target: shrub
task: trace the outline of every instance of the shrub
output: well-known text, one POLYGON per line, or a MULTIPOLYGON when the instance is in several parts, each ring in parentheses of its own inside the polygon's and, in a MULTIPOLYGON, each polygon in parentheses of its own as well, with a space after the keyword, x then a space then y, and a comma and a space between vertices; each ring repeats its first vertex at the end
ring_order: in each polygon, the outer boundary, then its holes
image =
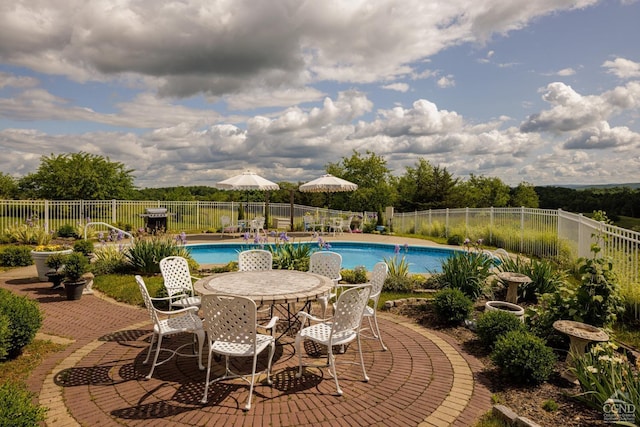
POLYGON ((410 292, 414 289, 415 283, 411 276, 400 276, 388 275, 385 281, 383 286, 383 290, 387 292, 394 292, 405 293, 410 292))
POLYGON ((457 234, 453 234, 447 237, 447 244, 449 245, 458 246, 462 244, 464 240, 465 239, 461 236, 457 234))
POLYGON ((556 357, 552 349, 546 345, 544 341, 528 332, 521 330, 514 330, 498 338, 491 354, 491 358, 506 379, 516 383, 533 384, 538 384, 548 379, 554 368, 556 357))
POLYGON ((439 291, 434 295, 433 304, 438 320, 443 323, 448 324, 458 324, 460 323, 469 317, 473 309, 473 303, 463 292, 458 289, 444 289, 439 291))
POLYGON ((81 236, 77 234, 76 229, 73 225, 67 223, 63 225, 59 228, 57 232, 57 236, 63 238, 80 238, 81 236))
POLYGON ((514 315, 508 312, 499 310, 495 310, 491 311, 487 311, 477 320, 476 330, 479 338, 483 345, 489 349, 493 348, 494 344, 499 337, 513 330, 523 330, 525 329, 524 325, 520 319, 514 315))
POLYGON ((44 227, 39 225, 37 219, 29 219, 24 223, 11 226, 6 229, 5 233, 9 238, 11 242, 26 245, 46 245, 52 240, 52 235, 46 231, 44 227))
POLYGON ((466 295, 473 300, 477 299, 484 291, 486 280, 490 274, 490 270, 493 265, 493 260, 481 253, 459 251, 442 262, 442 273, 437 274, 437 281, 444 287, 459 289, 466 295))
POLYGON ((67 256, 60 253, 52 253, 52 254, 48 256, 45 262, 45 263, 50 269, 55 271, 56 273, 63 266, 67 256))
POLYGON ((93 253, 94 249, 94 245, 92 241, 83 239, 84 240, 77 240, 73 245, 73 251, 76 252, 82 253, 83 255, 88 256, 89 254, 93 253))
POLYGON ((358 266, 351 270, 345 269, 341 271, 342 281, 346 283, 352 284, 356 284, 365 283, 368 281, 367 276, 367 269, 363 266, 358 266))
POLYGON ((36 333, 42 324, 42 316, 36 302, 31 300, 24 296, 19 296, 15 295, 8 290, 0 289, 0 314, 7 316, 10 322, 10 329, 11 333, 10 342, 8 349, 8 357, 13 358, 21 353, 22 348, 32 341, 36 333))
POLYGON ((3 403, 0 406, 0 426, 25 427, 37 426, 41 422, 45 420, 46 408, 37 405, 32 402, 33 396, 24 386, 11 382, 6 382, 0 386, 0 401, 3 403))
POLYGON ((11 342, 11 327, 10 320, 8 316, 0 313, 0 361, 5 359, 9 353, 9 349, 11 342))
POLYGON ((20 246, 8 246, 3 249, 0 253, 0 266, 11 267, 27 266, 33 264, 33 261, 30 253, 32 249, 30 246, 18 245, 20 246))
POLYGON ((85 255, 81 253, 77 252, 73 252, 66 256, 64 260, 64 268, 63 273, 65 278, 65 282, 74 283, 80 281, 83 274, 87 272, 89 267, 89 263, 85 255))

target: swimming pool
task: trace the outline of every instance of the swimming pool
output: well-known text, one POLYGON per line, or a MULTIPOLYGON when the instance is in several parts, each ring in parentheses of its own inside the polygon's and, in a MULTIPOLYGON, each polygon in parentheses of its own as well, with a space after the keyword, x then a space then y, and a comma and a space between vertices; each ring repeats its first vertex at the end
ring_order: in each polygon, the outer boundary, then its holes
MULTIPOLYGON (((343 268, 352 269, 358 266, 364 266, 368 271, 372 270, 375 263, 394 256, 396 247, 392 244, 357 242, 331 242, 330 250, 341 254, 343 258, 343 268)), ((454 249, 412 245, 406 246, 401 245, 398 257, 405 256, 409 264, 409 271, 413 273, 440 272, 442 261, 451 256, 456 250, 454 249)), ((201 264, 223 264, 237 260, 239 251, 261 247, 256 244, 218 243, 216 244, 190 244, 186 246, 194 259, 201 264)), ((315 248, 319 247, 316 242, 298 243, 299 244, 308 244, 315 248)))

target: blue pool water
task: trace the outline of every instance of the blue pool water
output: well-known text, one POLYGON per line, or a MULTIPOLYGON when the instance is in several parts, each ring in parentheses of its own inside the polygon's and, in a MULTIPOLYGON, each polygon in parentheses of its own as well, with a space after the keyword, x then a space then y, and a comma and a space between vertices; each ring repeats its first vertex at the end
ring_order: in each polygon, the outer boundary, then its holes
MULTIPOLYGON (((341 254, 343 258, 343 268, 352 269, 358 266, 364 266, 368 271, 372 270, 375 263, 394 256, 395 245, 389 244, 354 242, 332 242, 330 250, 341 254)), ((406 248, 401 245, 398 258, 405 256, 409 264, 409 272, 414 273, 439 272, 443 261, 454 253, 454 249, 410 245, 406 248)), ((217 244, 192 244, 187 246, 193 257, 199 264, 223 264, 237 260, 239 251, 261 247, 255 244, 241 244, 219 243, 217 244)), ((315 248, 319 247, 315 242, 297 244, 309 244, 315 248)))

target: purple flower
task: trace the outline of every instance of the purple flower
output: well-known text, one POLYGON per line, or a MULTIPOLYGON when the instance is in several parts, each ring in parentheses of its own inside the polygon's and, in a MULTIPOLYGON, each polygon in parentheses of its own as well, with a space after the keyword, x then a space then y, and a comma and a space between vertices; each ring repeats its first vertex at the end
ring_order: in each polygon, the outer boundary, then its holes
POLYGON ((397 254, 400 252, 400 248, 399 244, 396 244, 394 248, 394 253, 397 254))
POLYGON ((404 245, 404 249, 405 253, 408 252, 409 247, 408 243, 405 243, 404 245))
POLYGON ((276 236, 276 232, 273 230, 271 231, 269 232, 271 233, 269 233, 271 237, 275 237, 276 236))
POLYGON ((330 250, 331 248, 331 244, 328 242, 327 241, 324 245, 324 249, 326 250, 330 250))
POLYGON ((463 243, 465 245, 469 245, 471 242, 469 238, 466 238, 463 243))
POLYGON ((260 237, 258 233, 256 233, 254 237, 254 243, 260 243, 260 237))
POLYGON ((244 241, 248 241, 250 236, 248 232, 245 232, 243 235, 243 239, 244 241))

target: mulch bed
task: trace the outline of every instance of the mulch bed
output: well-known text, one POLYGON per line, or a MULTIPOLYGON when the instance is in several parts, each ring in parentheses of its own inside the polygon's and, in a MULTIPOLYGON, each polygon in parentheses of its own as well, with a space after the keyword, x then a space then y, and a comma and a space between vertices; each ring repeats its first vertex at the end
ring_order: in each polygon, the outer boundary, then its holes
MULTIPOLYGON (((517 414, 543 426, 567 426, 571 427, 598 426, 603 426, 603 412, 590 408, 572 397, 581 392, 580 387, 564 379, 560 374, 565 370, 564 355, 560 354, 554 373, 548 381, 538 386, 515 386, 509 383, 500 373, 490 360, 489 353, 480 343, 475 333, 464 326, 452 327, 444 327, 438 324, 432 311, 423 304, 397 306, 391 310, 395 313, 412 318, 418 323, 428 328, 437 330, 453 337, 460 343, 462 349, 475 357, 483 363, 484 367, 483 371, 479 373, 479 379, 493 393, 494 403, 506 406, 517 414), (543 406, 547 401, 553 401, 558 405, 558 409, 551 411, 545 410, 543 406)), ((483 303, 476 306, 478 312, 483 311, 483 303)))

